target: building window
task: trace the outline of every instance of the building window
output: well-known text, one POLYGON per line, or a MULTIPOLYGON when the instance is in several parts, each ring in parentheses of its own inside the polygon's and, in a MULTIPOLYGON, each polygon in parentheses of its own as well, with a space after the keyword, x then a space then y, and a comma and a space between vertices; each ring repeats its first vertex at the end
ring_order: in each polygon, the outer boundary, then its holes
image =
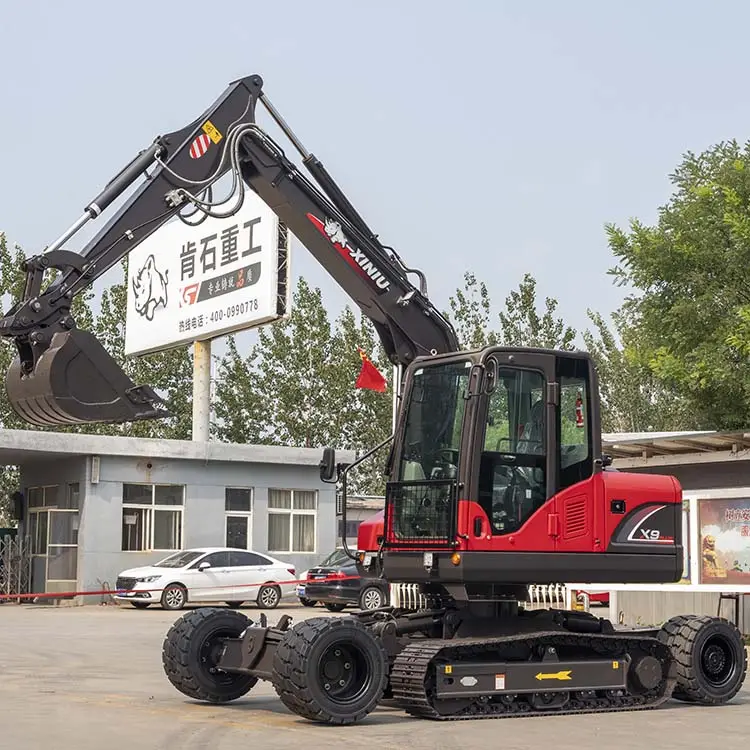
POLYGON ((182 549, 182 535, 184 500, 184 485, 123 484, 122 551, 175 551, 182 549))
MULTIPOLYGON (((346 538, 357 538, 359 527, 362 521, 360 520, 346 520, 346 538)), ((338 535, 340 541, 344 527, 343 520, 339 518, 338 525, 338 535)))
POLYGON ((226 546, 234 548, 247 549, 251 547, 252 535, 251 531, 252 505, 252 490, 248 488, 225 488, 225 532, 226 546))
POLYGON ((268 498, 268 553, 308 553, 315 552, 317 503, 317 492, 308 490, 293 490, 269 489, 268 498))

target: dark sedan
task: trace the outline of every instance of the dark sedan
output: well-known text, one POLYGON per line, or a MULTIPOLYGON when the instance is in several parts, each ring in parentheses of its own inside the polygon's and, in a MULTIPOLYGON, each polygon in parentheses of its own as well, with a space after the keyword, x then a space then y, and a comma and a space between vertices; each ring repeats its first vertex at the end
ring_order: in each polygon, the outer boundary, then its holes
POLYGON ((312 606, 320 602, 331 612, 341 611, 347 606, 353 606, 365 610, 371 610, 386 606, 389 598, 389 587, 387 582, 381 579, 360 577, 354 561, 349 558, 343 550, 338 549, 316 566, 311 568, 299 577, 308 579, 297 586, 297 594, 302 604, 312 606))

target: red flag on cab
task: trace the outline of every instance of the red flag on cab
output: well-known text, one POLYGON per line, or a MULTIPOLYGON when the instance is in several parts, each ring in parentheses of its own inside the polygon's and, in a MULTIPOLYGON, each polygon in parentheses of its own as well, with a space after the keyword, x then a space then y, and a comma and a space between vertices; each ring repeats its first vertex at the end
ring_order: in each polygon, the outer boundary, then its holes
POLYGON ((385 392, 387 388, 387 380, 379 371, 360 347, 357 347, 359 353, 362 360, 362 366, 355 384, 355 388, 367 389, 381 392, 385 392))

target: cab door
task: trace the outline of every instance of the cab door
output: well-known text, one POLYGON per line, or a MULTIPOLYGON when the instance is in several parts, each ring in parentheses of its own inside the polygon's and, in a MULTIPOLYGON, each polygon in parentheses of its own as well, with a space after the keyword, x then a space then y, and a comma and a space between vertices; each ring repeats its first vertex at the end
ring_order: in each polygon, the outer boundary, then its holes
POLYGON ((525 551, 550 551, 554 549, 556 510, 554 498, 558 483, 557 438, 557 421, 558 389, 555 377, 555 357, 551 353, 500 349, 491 352, 486 360, 487 372, 484 405, 479 410, 478 449, 472 456, 479 456, 479 464, 476 468, 478 501, 491 521, 492 549, 503 549, 512 537, 517 544, 509 549, 521 548, 521 537, 525 551))

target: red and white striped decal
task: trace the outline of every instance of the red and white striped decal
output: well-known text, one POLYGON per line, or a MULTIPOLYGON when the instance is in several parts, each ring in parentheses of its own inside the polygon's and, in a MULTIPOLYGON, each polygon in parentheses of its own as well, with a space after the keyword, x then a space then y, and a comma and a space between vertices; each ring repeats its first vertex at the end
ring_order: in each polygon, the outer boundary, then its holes
POLYGON ((205 154, 211 144, 211 140, 207 134, 202 134, 195 138, 190 147, 190 154, 191 158, 195 159, 199 158, 205 154))

